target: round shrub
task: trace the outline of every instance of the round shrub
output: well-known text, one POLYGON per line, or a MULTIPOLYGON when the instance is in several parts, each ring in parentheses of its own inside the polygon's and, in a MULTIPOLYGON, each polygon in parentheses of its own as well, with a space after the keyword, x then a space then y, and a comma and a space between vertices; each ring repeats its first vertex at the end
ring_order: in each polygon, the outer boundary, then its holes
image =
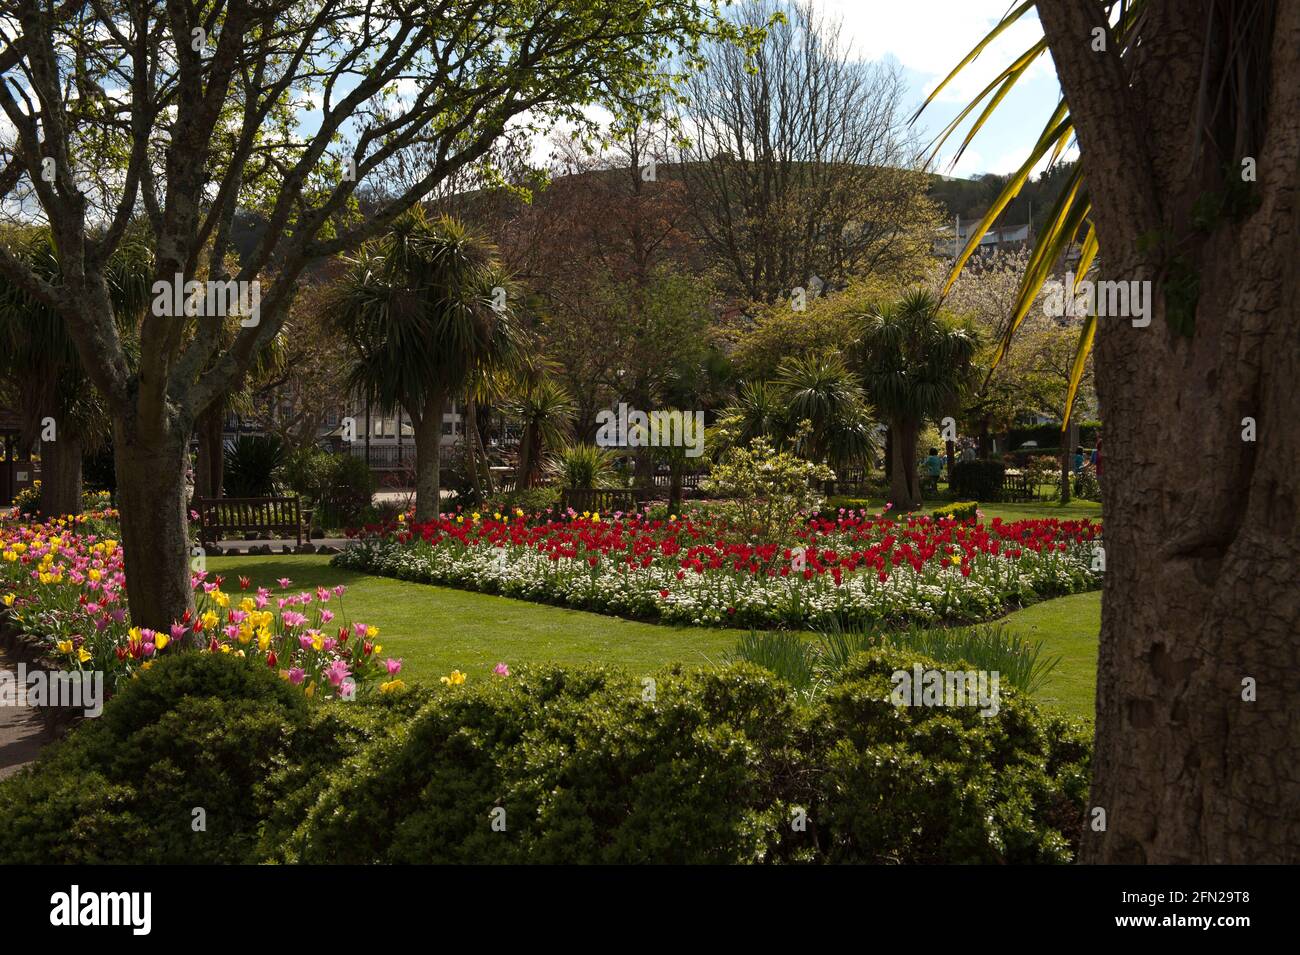
POLYGON ((779 842, 778 826, 785 812, 779 783, 796 757, 789 730, 798 725, 792 692, 761 670, 737 667, 715 672, 661 674, 649 695, 645 684, 619 672, 595 667, 568 671, 547 667, 526 671, 511 680, 443 689, 407 726, 339 770, 289 845, 306 862, 730 862, 764 860, 779 842))
POLYGON ((156 863, 249 861, 254 854, 263 807, 254 796, 258 785, 280 761, 293 730, 307 719, 304 697, 270 672, 225 655, 185 653, 166 657, 126 685, 97 718, 84 721, 66 740, 47 749, 35 766, 0 785, 0 863, 156 863), (203 809, 203 829, 198 831, 195 809, 203 809))
POLYGON ((974 863, 1036 863, 1072 861, 1083 817, 1088 745, 1080 730, 1063 721, 1042 716, 1023 693, 1000 684, 997 714, 985 717, 975 706, 897 706, 891 698, 894 673, 920 663, 924 669, 965 669, 963 664, 941 664, 913 654, 885 648, 858 656, 845 670, 811 719, 815 747, 825 757, 813 800, 819 854, 827 862, 974 863))

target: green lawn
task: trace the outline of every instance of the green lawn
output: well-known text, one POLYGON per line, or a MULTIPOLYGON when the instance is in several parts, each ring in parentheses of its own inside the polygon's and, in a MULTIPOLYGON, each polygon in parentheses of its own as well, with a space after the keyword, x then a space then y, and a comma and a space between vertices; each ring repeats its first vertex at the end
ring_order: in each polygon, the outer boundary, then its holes
POLYGON ((1047 685, 1037 696, 1040 701, 1054 706, 1071 716, 1092 718, 1094 714, 1098 641, 1101 619, 1101 591, 1095 591, 1046 601, 1008 615, 1005 620, 1011 631, 1029 640, 1043 642, 1043 655, 1062 657, 1047 685))
MULTIPOLYGON (((341 583, 349 587, 341 605, 348 619, 379 626, 384 654, 404 659, 404 676, 429 683, 455 669, 484 676, 497 662, 613 663, 638 673, 651 673, 674 661, 692 664, 718 663, 734 647, 741 630, 665 626, 448 588, 407 582, 330 567, 327 557, 310 555, 209 558, 208 569, 227 576, 229 592, 238 573, 277 592, 276 579, 290 577, 294 590, 341 583)), ((1048 601, 1008 615, 1005 619, 1016 633, 1044 643, 1044 653, 1063 657, 1040 698, 1070 715, 1092 717, 1095 688, 1096 649, 1100 623, 1100 593, 1094 592, 1048 601)))
POLYGON ((295 589, 342 583, 349 587, 341 603, 348 619, 378 626, 385 654, 404 659, 404 676, 428 682, 457 669, 485 674, 498 663, 553 662, 558 663, 609 662, 648 674, 673 661, 700 664, 719 661, 734 646, 741 631, 692 627, 670 627, 450 588, 412 583, 330 567, 327 557, 309 555, 208 558, 208 570, 227 575, 227 590, 235 593, 234 575, 242 574, 277 593, 276 579, 288 576, 295 589))

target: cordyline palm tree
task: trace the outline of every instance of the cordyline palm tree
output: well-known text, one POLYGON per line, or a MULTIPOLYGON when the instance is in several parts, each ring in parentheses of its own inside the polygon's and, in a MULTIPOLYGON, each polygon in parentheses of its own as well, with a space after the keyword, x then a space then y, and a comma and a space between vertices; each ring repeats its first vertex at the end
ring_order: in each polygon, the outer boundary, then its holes
POLYGON ((1040 235, 1016 308, 1023 316, 1067 244, 1081 242, 1080 276, 1091 263, 1101 281, 1145 286, 1148 307, 1139 325, 1124 315, 1085 320, 1073 371, 1076 385, 1095 338, 1095 377, 1106 438, 1102 489, 1106 535, 1091 806, 1105 808, 1107 825, 1085 828, 1082 861, 1114 863, 1281 863, 1300 859, 1300 836, 1291 807, 1300 805, 1300 779, 1294 771, 1296 720, 1293 694, 1262 691, 1300 684, 1300 658, 1293 650, 1300 617, 1294 568, 1300 563, 1300 428, 1298 276, 1300 126, 1300 4, 1286 0, 1026 0, 1015 7, 953 72, 961 70, 1013 24, 1036 12, 1043 37, 1005 68, 965 114, 992 96, 971 132, 975 133, 1039 56, 1050 55, 1064 95, 1033 150, 988 215, 998 214, 1041 160, 1058 154, 1077 136, 1080 163, 1040 235))
POLYGON ((917 439, 924 421, 956 410, 970 377, 978 343, 972 329, 956 325, 940 310, 939 300, 926 291, 917 290, 889 306, 873 308, 864 318, 858 352, 864 385, 877 408, 888 423, 892 453, 890 498, 896 508, 912 510, 922 502, 916 466, 917 439))
POLYGON ((795 443, 794 451, 810 461, 827 464, 834 468, 864 462, 873 450, 871 411, 865 392, 843 360, 837 355, 786 358, 779 366, 773 384, 783 407, 787 429, 797 429, 802 421, 808 421, 810 426, 795 443))
POLYGON ((546 449, 562 447, 571 438, 573 422, 577 413, 577 405, 558 378, 542 369, 523 383, 522 390, 504 404, 505 413, 519 422, 522 427, 517 468, 516 488, 522 490, 534 486, 542 474, 546 449))
POLYGON ((462 394, 475 372, 514 364, 524 352, 524 333, 508 294, 509 281, 502 273, 494 247, 451 218, 429 220, 419 206, 399 217, 384 235, 364 245, 350 264, 330 304, 331 319, 347 338, 356 356, 347 380, 352 391, 386 414, 403 407, 414 424, 416 449, 416 520, 430 521, 439 515, 442 419, 448 398, 462 394))
MULTIPOLYGON (((85 373, 61 314, 6 280, 0 279, 0 370, 6 380, 6 390, 19 411, 23 443, 30 447, 45 432, 44 419, 53 419, 54 439, 41 441, 41 513, 47 516, 74 514, 80 511, 83 454, 102 444, 112 428, 106 407, 85 373)), ((147 247, 135 237, 124 243, 110 261, 106 276, 110 300, 120 319, 133 318, 148 304, 152 257, 147 247)), ((14 231, 3 238, 9 254, 22 261, 34 274, 51 285, 61 284, 60 267, 48 228, 14 231)), ((129 359, 134 353, 131 341, 125 343, 129 359)))

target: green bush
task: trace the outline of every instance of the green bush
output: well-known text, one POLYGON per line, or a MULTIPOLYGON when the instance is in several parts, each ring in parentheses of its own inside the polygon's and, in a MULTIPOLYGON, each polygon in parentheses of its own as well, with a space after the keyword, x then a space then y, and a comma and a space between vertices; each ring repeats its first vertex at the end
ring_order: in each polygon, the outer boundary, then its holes
POLYGON ((940 663, 891 649, 860 655, 847 667, 812 719, 812 745, 822 760, 809 816, 816 821, 818 858, 828 862, 917 863, 1063 863, 1071 860, 1082 828, 1089 748, 1080 730, 1056 717, 1043 718, 1018 690, 1001 686, 997 716, 983 717, 975 707, 896 706, 891 700, 892 674, 918 663, 942 669, 940 663))
POLYGON ((258 786, 283 758, 286 736, 307 719, 304 695, 269 671, 225 655, 185 653, 163 659, 124 687, 97 719, 88 719, 62 743, 48 748, 33 768, 0 785, 0 863, 127 863, 236 862, 253 860, 263 808, 256 796, 258 786), (194 832, 194 809, 204 810, 206 831, 194 832))
POLYGON ((614 453, 608 449, 587 443, 574 443, 560 449, 546 460, 545 471, 549 478, 565 488, 601 488, 613 486, 615 482, 614 453))
POLYGON ((270 671, 227 655, 188 653, 162 659, 62 742, 49 747, 35 767, 0 784, 0 863, 251 862, 1068 862, 1082 830, 1090 760, 1089 740, 1067 722, 1042 716, 1018 690, 1002 685, 997 715, 983 717, 972 707, 896 706, 890 699, 893 672, 936 663, 909 650, 887 648, 853 656, 818 702, 808 702, 782 681, 750 664, 661 673, 653 684, 613 669, 541 667, 426 693, 410 690, 365 703, 311 702, 270 671), (205 831, 193 831, 194 808, 206 810, 205 831))
POLYGON ((336 528, 353 526, 359 522, 361 514, 370 505, 376 486, 374 475, 363 458, 347 453, 330 455, 330 466, 327 473, 328 482, 317 499, 317 503, 320 513, 314 516, 316 526, 336 528))
POLYGON ((794 756, 794 705, 790 690, 756 669, 664 674, 658 679, 653 700, 646 700, 642 684, 619 672, 595 667, 566 671, 546 666, 504 681, 454 687, 437 694, 405 729, 338 772, 290 845, 307 862, 710 862, 755 861, 767 858, 781 838, 780 768, 794 756), (494 812, 505 830, 493 829, 494 812))
POLYGON ((963 521, 978 517, 979 503, 974 501, 956 501, 945 507, 939 507, 931 512, 931 517, 937 520, 950 518, 959 521, 963 521))
POLYGON ((361 457, 347 453, 331 454, 315 448, 297 450, 287 458, 281 472, 282 479, 289 488, 305 498, 314 509, 313 525, 322 528, 338 528, 356 526, 364 521, 376 486, 374 475, 361 457))
POLYGON ((414 701, 410 692, 365 702, 308 704, 303 693, 267 669, 228 655, 190 652, 166 656, 127 685, 106 706, 101 717, 84 721, 66 740, 49 747, 32 768, 0 784, 0 863, 253 863, 273 856, 285 837, 297 827, 332 769, 383 735, 392 724, 408 717, 414 701), (204 828, 195 832, 195 808, 204 810, 204 828))
POLYGON ((276 435, 250 435, 242 434, 226 444, 222 483, 225 495, 231 497, 261 497, 274 495, 276 489, 275 475, 285 460, 286 451, 282 440, 276 435))
POLYGON ((520 490, 498 493, 488 498, 482 509, 484 513, 501 513, 513 516, 517 508, 529 516, 558 507, 561 499, 561 489, 557 486, 539 486, 520 490))
POLYGON ((957 500, 969 500, 983 502, 996 502, 1000 500, 1005 469, 1001 462, 989 460, 977 460, 975 461, 957 461, 951 471, 949 486, 952 494, 957 500))

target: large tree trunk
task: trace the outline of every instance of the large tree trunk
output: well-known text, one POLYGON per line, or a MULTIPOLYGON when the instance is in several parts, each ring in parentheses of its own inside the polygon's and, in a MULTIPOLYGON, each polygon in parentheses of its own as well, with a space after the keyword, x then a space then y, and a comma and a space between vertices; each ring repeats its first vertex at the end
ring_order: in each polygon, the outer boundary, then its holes
POLYGON ((1105 565, 1093 785, 1083 860, 1126 863, 1294 863, 1300 860, 1300 705, 1300 490, 1295 473, 1300 464, 1300 271, 1295 268, 1300 231, 1300 82, 1300 3, 1269 5, 1247 34, 1272 43, 1246 65, 1224 63, 1229 40, 1206 0, 1152 0, 1139 53, 1145 63, 1135 89, 1117 55, 1097 55, 1082 41, 1101 20, 1101 8, 1071 0, 1039 0, 1038 6, 1071 110, 1084 162, 1105 280, 1153 280, 1154 306, 1146 327, 1118 317, 1098 319, 1095 366, 1102 419, 1106 422, 1105 565), (1191 151, 1204 143, 1194 116, 1205 65, 1211 95, 1232 75, 1235 103, 1261 112, 1263 134, 1236 156, 1219 159, 1219 144, 1230 150, 1238 134, 1218 127, 1204 159, 1191 151), (1169 236, 1197 294, 1186 335, 1167 323, 1167 290, 1189 291, 1187 282, 1163 273, 1146 237, 1169 236), (1193 224, 1204 200, 1231 189, 1250 194, 1240 212, 1193 224), (1228 179, 1246 154, 1257 162, 1258 182, 1228 179), (1209 22, 1215 41, 1208 54, 1202 47, 1209 22))
POLYGON ((65 431, 52 441, 41 442, 41 479, 40 510, 46 519, 79 513, 82 488, 82 465, 83 447, 79 438, 65 431))
POLYGON ((438 391, 429 396, 418 415, 411 415, 415 425, 416 455, 416 520, 422 522, 436 520, 440 513, 441 492, 440 481, 442 424, 446 397, 438 391))
POLYGON ((199 417, 196 426, 198 450, 195 472, 195 496, 213 498, 221 497, 224 473, 224 453, 223 432, 224 404, 217 402, 199 417))
POLYGON ((891 500, 896 510, 911 511, 922 503, 916 466, 916 449, 920 425, 907 421, 899 421, 890 425, 890 441, 892 449, 892 457, 890 481, 891 485, 891 500))
POLYGON ((185 470, 189 427, 170 429, 162 436, 145 435, 132 418, 114 423, 115 457, 127 593, 132 624, 164 631, 194 605, 190 581, 192 558, 187 529, 185 470))

